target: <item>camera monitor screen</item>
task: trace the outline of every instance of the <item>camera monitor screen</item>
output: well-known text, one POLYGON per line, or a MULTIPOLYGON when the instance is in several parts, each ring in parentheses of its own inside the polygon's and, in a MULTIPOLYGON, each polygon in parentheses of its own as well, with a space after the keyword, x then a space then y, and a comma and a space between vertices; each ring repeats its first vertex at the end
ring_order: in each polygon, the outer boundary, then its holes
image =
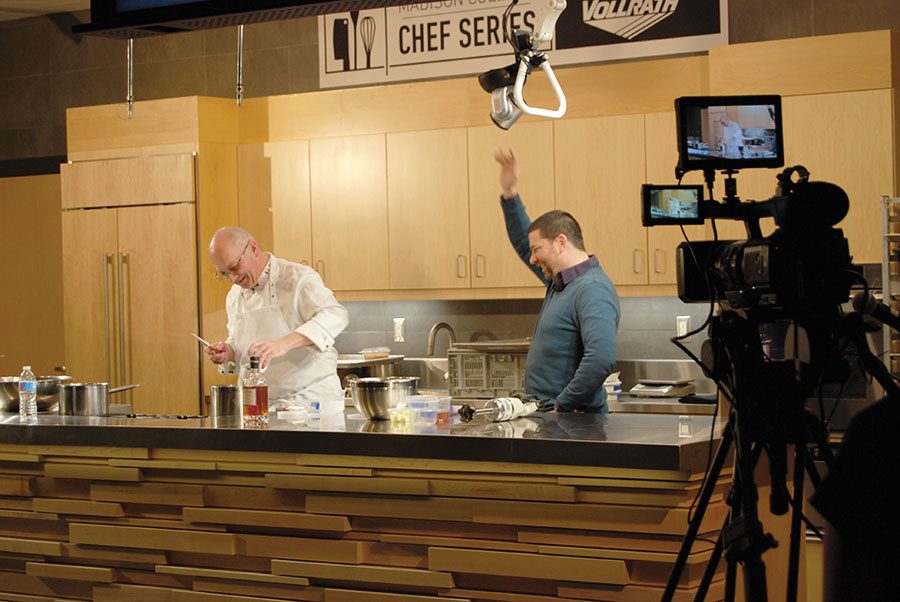
POLYGON ((705 217, 702 204, 703 198, 703 187, 699 185, 676 185, 658 186, 645 183, 642 187, 642 221, 644 226, 648 227, 656 225, 677 224, 702 224, 705 217))
POLYGON ((756 96, 730 96, 682 97, 675 100, 680 170, 684 172, 699 169, 738 169, 754 167, 780 167, 784 165, 781 107, 781 97, 776 95, 760 95, 756 96))

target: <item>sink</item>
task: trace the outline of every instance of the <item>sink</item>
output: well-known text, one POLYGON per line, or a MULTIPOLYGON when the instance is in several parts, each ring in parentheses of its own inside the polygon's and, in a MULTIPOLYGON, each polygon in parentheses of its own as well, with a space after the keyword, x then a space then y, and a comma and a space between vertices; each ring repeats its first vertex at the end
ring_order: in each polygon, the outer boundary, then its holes
POLYGON ((419 378, 418 385, 418 390, 445 390, 449 389, 448 358, 436 358, 428 357, 414 358, 406 357, 400 363, 399 370, 399 374, 405 376, 413 376, 419 378))

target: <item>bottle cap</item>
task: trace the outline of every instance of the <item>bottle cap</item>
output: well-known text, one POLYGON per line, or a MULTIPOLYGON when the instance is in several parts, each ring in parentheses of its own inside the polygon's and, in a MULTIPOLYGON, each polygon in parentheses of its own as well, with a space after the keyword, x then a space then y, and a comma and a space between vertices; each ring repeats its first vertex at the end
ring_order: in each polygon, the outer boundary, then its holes
POLYGON ((260 364, 260 358, 256 356, 251 356, 250 359, 250 368, 253 369, 258 369, 260 364))
POLYGON ((30 365, 27 365, 23 366, 23 371, 31 370, 31 366, 30 365))

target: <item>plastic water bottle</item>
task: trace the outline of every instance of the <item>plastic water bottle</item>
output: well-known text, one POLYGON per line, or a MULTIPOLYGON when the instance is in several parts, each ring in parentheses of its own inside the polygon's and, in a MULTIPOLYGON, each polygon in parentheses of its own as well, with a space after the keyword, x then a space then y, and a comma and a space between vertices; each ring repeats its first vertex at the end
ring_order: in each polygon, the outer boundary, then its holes
POLYGON ((37 417, 37 385, 36 378, 30 366, 25 365, 19 377, 18 383, 19 395, 19 406, 20 420, 24 420, 37 417))

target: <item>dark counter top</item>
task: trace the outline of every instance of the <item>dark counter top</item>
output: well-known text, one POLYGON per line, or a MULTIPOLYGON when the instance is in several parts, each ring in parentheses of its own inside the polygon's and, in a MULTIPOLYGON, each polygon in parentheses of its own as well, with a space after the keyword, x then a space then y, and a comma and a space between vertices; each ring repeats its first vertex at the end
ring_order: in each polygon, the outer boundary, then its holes
POLYGON ((463 425, 455 416, 447 427, 423 426, 387 421, 368 421, 352 409, 341 416, 327 417, 315 427, 276 419, 267 429, 242 428, 233 421, 213 423, 212 419, 179 419, 108 417, 78 417, 41 414, 34 423, 20 424, 18 414, 0 414, 0 443, 40 445, 92 445, 97 446, 233 450, 428 458, 673 470, 703 470, 707 457, 713 417, 664 415, 614 414, 609 415, 540 413, 508 422, 485 422, 478 420, 463 425))

